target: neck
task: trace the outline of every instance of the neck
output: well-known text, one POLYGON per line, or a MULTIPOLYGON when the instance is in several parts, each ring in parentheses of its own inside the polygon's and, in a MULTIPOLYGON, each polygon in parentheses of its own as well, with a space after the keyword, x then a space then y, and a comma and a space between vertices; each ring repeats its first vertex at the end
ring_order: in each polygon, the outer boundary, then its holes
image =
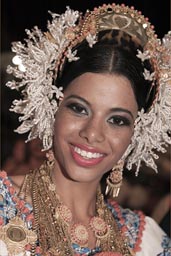
POLYGON ((79 249, 83 252, 81 247, 86 247, 99 249, 99 245, 101 251, 117 251, 122 253, 122 255, 130 255, 128 249, 119 233, 119 231, 111 212, 105 205, 103 201, 103 198, 97 189, 98 185, 98 181, 86 186, 83 182, 82 186, 78 186, 78 184, 71 185, 72 183, 62 180, 65 183, 61 183, 61 177, 54 174, 50 176, 52 169, 50 165, 41 165, 40 170, 34 170, 32 178, 32 191, 33 209, 35 218, 34 229, 37 231, 43 255, 51 248, 55 248, 63 255, 74 255, 75 249, 71 247, 73 243, 78 245, 79 249), (51 177, 58 188, 56 193, 55 187, 52 183, 51 177), (56 194, 57 192, 61 196, 62 203, 56 194), (77 219, 73 219, 74 214, 76 214, 77 219), (93 216, 93 218, 89 218, 89 214, 93 216), (69 187, 71 189, 69 194, 68 191, 69 187), (70 211, 66 206, 70 207, 70 211), (82 212, 78 212, 80 208, 82 212), (85 210, 86 214, 83 213, 85 210))
POLYGON ((89 183, 78 182, 68 179, 58 170, 55 164, 54 169, 54 171, 52 171, 52 180, 56 187, 56 191, 60 198, 63 203, 70 208, 74 217, 75 221, 87 222, 90 218, 96 214, 96 200, 97 190, 99 185, 99 181, 97 181, 89 183))

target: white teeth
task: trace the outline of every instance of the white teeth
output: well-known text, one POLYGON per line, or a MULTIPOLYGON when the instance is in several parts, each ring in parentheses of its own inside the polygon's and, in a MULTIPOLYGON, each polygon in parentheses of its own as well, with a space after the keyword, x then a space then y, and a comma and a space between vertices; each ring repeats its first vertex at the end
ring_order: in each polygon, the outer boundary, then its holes
POLYGON ((98 158, 103 156, 103 154, 97 153, 88 152, 84 150, 79 149, 81 148, 75 147, 74 148, 75 153, 76 152, 80 155, 86 158, 90 158, 88 159, 94 158, 98 158))

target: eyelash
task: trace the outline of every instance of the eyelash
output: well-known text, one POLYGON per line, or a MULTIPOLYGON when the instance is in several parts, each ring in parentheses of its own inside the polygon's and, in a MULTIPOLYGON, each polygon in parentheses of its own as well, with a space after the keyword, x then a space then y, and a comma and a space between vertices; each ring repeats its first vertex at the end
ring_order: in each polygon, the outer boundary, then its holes
MULTIPOLYGON (((108 119, 108 123, 112 125, 113 126, 129 126, 131 123, 129 119, 123 116, 117 115, 116 116, 112 116, 112 117, 108 119)), ((67 105, 67 109, 68 108, 78 115, 88 115, 88 112, 85 107, 78 103, 70 103, 67 105)))
POLYGON ((131 123, 129 119, 125 117, 117 115, 118 116, 115 116, 111 117, 108 121, 111 125, 124 126, 129 126, 131 123), (111 120, 113 121, 110 121, 111 120))
POLYGON ((85 107, 84 108, 81 104, 77 103, 71 103, 67 105, 67 107, 77 114, 82 115, 87 115, 88 113, 88 112, 85 107), (84 114, 83 112, 84 110, 84 114))

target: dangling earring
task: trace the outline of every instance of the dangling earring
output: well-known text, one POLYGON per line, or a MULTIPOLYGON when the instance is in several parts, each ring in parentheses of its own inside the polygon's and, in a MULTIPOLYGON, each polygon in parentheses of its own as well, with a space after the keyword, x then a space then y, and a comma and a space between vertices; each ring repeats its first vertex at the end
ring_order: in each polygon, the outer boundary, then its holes
POLYGON ((107 177, 106 181, 107 185, 105 193, 106 195, 108 194, 112 196, 113 197, 117 197, 119 194, 120 189, 122 182, 122 174, 124 163, 124 161, 119 161, 117 165, 113 167, 112 171, 108 177, 107 177))
POLYGON ((52 150, 49 150, 46 154, 47 162, 49 166, 53 166, 54 162, 54 154, 52 150))

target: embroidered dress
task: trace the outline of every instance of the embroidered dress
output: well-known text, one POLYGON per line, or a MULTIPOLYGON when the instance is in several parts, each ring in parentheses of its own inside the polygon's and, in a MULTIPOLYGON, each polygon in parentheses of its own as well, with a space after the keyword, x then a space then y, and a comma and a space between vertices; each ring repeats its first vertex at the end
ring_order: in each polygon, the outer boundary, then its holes
MULTIPOLYGON (((25 256, 23 255, 31 256, 31 244, 35 237, 32 231, 33 223, 34 219, 32 206, 21 198, 17 197, 17 195, 10 179, 4 171, 1 171, 0 174, 0 256, 25 256), (10 254, 9 251, 8 241, 8 236, 10 236, 10 231, 7 237, 7 233, 10 228, 6 229, 9 223, 12 223, 13 220, 17 220, 17 223, 24 223, 24 225, 19 225, 21 232, 21 236, 23 230, 29 238, 28 243, 26 238, 25 238, 24 250, 19 252, 18 248, 24 244, 20 243, 20 237, 18 238, 18 242, 11 242, 12 250, 10 246, 10 254)), ((150 217, 146 217, 140 212, 134 212, 128 209, 124 209, 117 204, 115 201, 110 201, 106 204, 111 211, 117 223, 119 228, 125 237, 127 238, 128 244, 135 256, 171 256, 171 241, 155 222, 150 217)), ((81 248, 76 244, 72 244, 73 250, 75 252, 75 256, 95 255, 102 256, 123 256, 119 253, 109 252, 101 252, 100 247, 97 247, 93 249, 85 248, 81 248)), ((39 241, 36 242, 35 256, 43 256, 41 253, 41 249, 39 245, 39 241)))

